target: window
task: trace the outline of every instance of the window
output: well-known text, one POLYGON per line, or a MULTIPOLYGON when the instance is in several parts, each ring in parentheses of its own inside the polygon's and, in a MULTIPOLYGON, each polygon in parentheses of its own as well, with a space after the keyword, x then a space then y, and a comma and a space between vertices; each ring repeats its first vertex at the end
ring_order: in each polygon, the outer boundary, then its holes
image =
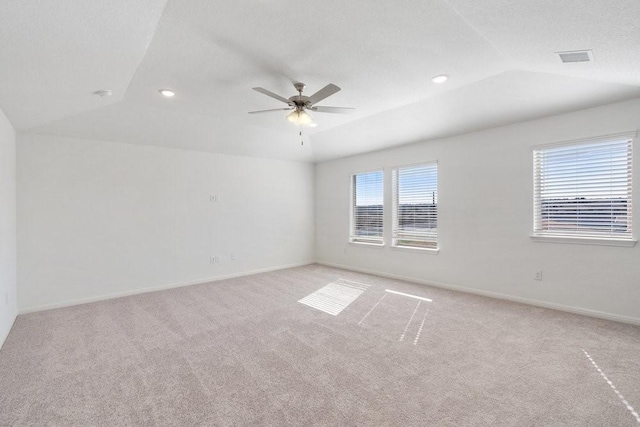
POLYGON ((352 175, 351 180, 352 205, 350 239, 351 242, 378 244, 383 244, 383 171, 372 172, 352 175))
POLYGON ((402 247, 437 249, 437 163, 433 163, 395 168, 392 173, 393 223, 392 235, 393 246, 402 247))
POLYGON ((632 152, 633 134, 548 146, 534 149, 534 237, 551 237, 632 241, 632 152))

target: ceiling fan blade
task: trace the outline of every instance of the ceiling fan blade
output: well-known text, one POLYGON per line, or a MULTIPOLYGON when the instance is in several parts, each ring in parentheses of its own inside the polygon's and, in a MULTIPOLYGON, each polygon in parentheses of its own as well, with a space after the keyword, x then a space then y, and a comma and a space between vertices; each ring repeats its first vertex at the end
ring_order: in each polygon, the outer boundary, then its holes
POLYGON ((315 107, 311 107, 310 109, 315 112, 327 113, 331 113, 348 114, 354 111, 355 109, 356 108, 344 107, 330 107, 319 106, 315 107))
POLYGON ((340 87, 333 84, 329 84, 318 91, 314 94, 309 97, 308 102, 311 106, 312 105, 332 95, 341 90, 340 87))
POLYGON ((259 87, 254 87, 253 90, 254 90, 268 96, 283 102, 289 104, 289 100, 283 97, 263 88, 259 87))
POLYGON ((280 111, 289 111, 294 109, 292 108, 279 108, 277 109, 272 109, 253 111, 249 112, 249 114, 257 114, 269 112, 280 111))

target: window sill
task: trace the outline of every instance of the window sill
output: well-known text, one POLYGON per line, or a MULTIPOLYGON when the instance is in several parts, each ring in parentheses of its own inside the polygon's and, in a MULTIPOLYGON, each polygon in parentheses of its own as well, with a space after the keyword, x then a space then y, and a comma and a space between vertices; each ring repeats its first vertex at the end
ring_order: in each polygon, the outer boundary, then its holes
POLYGON ((617 239, 599 238, 565 237, 541 236, 531 235, 529 236, 534 242, 551 243, 578 244, 591 245, 611 246, 628 247, 634 247, 638 240, 625 240, 617 239))
POLYGON ((377 243, 357 242, 353 242, 351 241, 347 243, 354 246, 365 247, 381 249, 385 247, 385 243, 377 243))
POLYGON ((395 246, 391 246, 391 249, 394 250, 410 252, 423 253, 432 255, 436 255, 440 252, 439 248, 434 249, 432 248, 421 248, 415 247, 395 246))

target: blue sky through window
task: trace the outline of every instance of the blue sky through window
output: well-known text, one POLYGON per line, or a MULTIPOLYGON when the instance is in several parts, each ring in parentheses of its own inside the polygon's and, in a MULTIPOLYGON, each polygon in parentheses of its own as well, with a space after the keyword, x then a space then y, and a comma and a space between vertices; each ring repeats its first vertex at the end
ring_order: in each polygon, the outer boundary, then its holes
MULTIPOLYGON (((437 170, 432 167, 426 166, 411 168, 410 172, 402 174, 399 181, 399 190, 400 198, 404 203, 411 204, 419 204, 432 203, 434 197, 431 191, 420 197, 414 197, 407 201, 403 196, 412 193, 417 186, 422 186, 432 188, 436 188, 437 184, 437 170)), ((356 175, 356 206, 371 206, 383 204, 383 171, 377 171, 368 173, 356 175)))
POLYGON ((406 167, 398 169, 398 200, 401 205, 416 205, 433 204, 437 203, 437 164, 432 164, 420 166, 406 167))
POLYGON ((618 142, 607 142, 551 148, 544 149, 542 157, 541 179, 544 184, 541 195, 543 198, 566 199, 627 198, 627 187, 616 185, 618 180, 626 176, 628 168, 628 150, 627 146, 618 142))
POLYGON ((382 205, 383 201, 383 171, 378 171, 362 174, 355 175, 356 206, 369 206, 382 205))

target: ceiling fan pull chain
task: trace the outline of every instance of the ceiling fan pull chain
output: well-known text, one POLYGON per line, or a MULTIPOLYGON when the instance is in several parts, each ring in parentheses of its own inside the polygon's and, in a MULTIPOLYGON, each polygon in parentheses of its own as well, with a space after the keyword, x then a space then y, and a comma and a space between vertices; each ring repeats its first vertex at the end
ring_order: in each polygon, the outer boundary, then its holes
POLYGON ((302 135, 302 125, 300 125, 300 129, 299 134, 301 138, 301 146, 305 145, 304 144, 304 141, 302 135))

